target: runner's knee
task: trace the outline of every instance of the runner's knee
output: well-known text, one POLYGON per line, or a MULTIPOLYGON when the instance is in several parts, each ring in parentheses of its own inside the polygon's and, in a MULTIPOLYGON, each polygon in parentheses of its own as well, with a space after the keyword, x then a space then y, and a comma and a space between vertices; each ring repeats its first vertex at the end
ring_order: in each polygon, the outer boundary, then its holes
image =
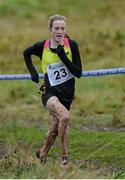
POLYGON ((52 137, 56 137, 58 134, 58 129, 54 129, 56 130, 50 131, 51 138, 52 137))
POLYGON ((70 113, 68 111, 64 113, 61 117, 60 121, 62 122, 66 122, 67 123, 70 119, 70 113))

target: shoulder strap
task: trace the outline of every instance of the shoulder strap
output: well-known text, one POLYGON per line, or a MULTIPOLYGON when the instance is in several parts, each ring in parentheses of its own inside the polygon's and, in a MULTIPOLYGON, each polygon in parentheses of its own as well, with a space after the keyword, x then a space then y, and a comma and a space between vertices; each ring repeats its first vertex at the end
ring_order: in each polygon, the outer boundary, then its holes
POLYGON ((45 40, 44 47, 45 48, 49 48, 49 40, 45 40))
POLYGON ((68 38, 64 38, 64 45, 65 47, 69 46, 69 39, 68 38))

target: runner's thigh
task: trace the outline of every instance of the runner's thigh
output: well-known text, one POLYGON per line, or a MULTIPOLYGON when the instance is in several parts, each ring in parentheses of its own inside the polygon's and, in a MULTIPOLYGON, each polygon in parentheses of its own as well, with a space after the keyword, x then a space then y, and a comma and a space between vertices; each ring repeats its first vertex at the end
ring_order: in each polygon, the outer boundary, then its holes
POLYGON ((65 105, 62 105, 56 96, 51 96, 53 97, 49 98, 46 104, 46 106, 50 113, 52 114, 60 119, 70 119, 70 114, 68 110, 63 106, 65 105))

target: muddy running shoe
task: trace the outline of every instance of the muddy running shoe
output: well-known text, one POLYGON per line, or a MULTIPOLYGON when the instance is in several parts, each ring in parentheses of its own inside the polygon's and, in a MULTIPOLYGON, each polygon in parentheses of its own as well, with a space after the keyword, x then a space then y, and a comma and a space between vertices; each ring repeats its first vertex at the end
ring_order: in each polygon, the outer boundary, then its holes
POLYGON ((61 163, 64 165, 68 165, 70 160, 69 159, 67 155, 63 155, 61 158, 61 163))
POLYGON ((43 164, 47 163, 46 162, 46 156, 45 155, 41 156, 40 155, 40 151, 39 149, 36 153, 37 158, 41 160, 39 161, 43 164))

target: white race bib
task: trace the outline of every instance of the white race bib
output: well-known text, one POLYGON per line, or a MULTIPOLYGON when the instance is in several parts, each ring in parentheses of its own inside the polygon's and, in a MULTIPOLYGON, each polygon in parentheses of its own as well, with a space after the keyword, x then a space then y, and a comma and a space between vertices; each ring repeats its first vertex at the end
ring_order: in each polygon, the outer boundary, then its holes
POLYGON ((47 72, 48 76, 51 86, 55 86, 64 82, 65 82, 70 79, 74 77, 74 76, 68 69, 64 64, 63 62, 58 62, 53 64, 47 65, 47 72))

